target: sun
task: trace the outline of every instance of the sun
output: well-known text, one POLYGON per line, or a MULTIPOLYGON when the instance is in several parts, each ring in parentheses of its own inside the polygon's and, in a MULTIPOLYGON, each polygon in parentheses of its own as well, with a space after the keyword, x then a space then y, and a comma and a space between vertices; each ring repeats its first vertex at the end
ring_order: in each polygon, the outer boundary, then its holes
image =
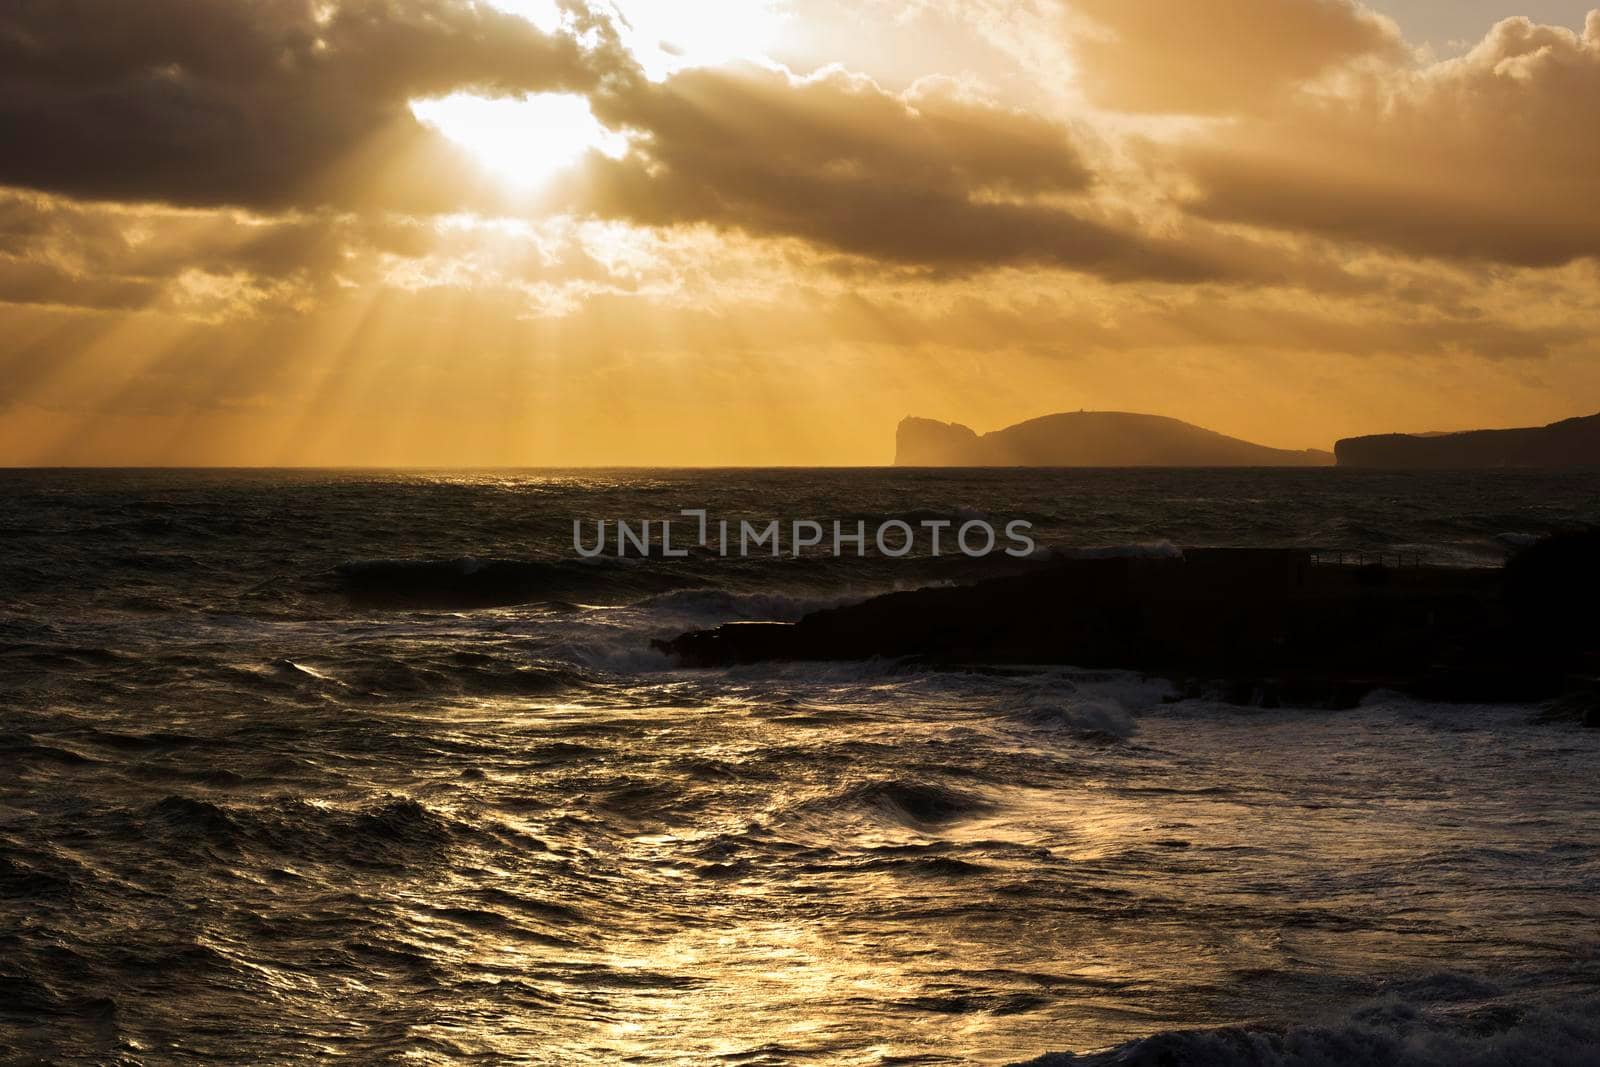
POLYGON ((522 98, 488 98, 462 93, 411 102, 412 114, 470 153, 479 163, 516 189, 534 189, 582 158, 590 149, 618 158, 627 150, 626 138, 602 125, 594 116, 585 96, 570 94, 535 94, 522 98))
MULTIPOLYGON (((537 188, 593 150, 617 158, 627 152, 627 137, 602 125, 594 116, 586 98, 578 94, 548 93, 516 98, 494 98, 459 93, 410 103, 413 115, 471 154, 479 163, 511 187, 525 190, 537 188)), ((786 17, 779 0, 611 0, 609 6, 622 40, 648 77, 659 81, 682 69, 740 61, 761 62, 779 37, 786 17)), ((489 0, 498 8, 526 19, 548 32, 556 32, 567 18, 556 0, 489 0)))

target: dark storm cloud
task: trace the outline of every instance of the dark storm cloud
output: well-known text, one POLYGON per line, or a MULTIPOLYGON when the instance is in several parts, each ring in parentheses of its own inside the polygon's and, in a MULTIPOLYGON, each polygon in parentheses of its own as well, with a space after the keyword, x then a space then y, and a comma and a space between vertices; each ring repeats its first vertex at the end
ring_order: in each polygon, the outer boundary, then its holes
POLYGON ((1037 264, 1086 270, 1106 277, 1185 281, 1217 276, 1223 268, 1201 252, 1148 236, 1127 220, 1114 220, 1089 202, 1094 176, 1067 128, 1043 118, 963 96, 948 85, 925 84, 906 97, 888 92, 871 81, 836 71, 801 80, 776 70, 748 68, 686 71, 659 85, 633 80, 596 95, 595 108, 602 121, 639 132, 634 150, 620 161, 595 157, 566 194, 583 210, 654 227, 697 222, 759 236, 796 237, 822 247, 889 262, 958 271, 1003 264, 1037 264))
POLYGON ((495 95, 592 87, 614 59, 583 48, 572 35, 546 35, 529 23, 470 0, 70 0, 6 0, 0 17, 0 182, 88 198, 194 205, 305 206, 332 204, 449 210, 471 196, 476 180, 469 166, 451 156, 436 134, 414 121, 407 104, 413 98, 469 89, 495 95))

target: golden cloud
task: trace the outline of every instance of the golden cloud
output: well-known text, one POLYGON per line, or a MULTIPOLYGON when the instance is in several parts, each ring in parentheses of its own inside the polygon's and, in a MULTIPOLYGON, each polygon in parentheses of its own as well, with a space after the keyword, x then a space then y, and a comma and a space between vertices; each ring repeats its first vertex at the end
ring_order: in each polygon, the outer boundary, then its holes
POLYGON ((1292 101, 1266 114, 1229 125, 1181 150, 1182 163, 1197 190, 1187 207, 1195 216, 1375 245, 1414 254, 1548 267, 1600 253, 1600 141, 1591 131, 1600 130, 1600 11, 1594 11, 1583 35, 1519 18, 1500 22, 1470 54, 1423 69, 1370 77, 1352 94, 1292 101))
POLYGON ((1080 81, 1091 100, 1113 110, 1194 114, 1227 114, 1253 110, 1324 75, 1364 59, 1399 61, 1407 54, 1396 25, 1347 0, 1071 0, 1070 36, 1080 68, 1080 81))

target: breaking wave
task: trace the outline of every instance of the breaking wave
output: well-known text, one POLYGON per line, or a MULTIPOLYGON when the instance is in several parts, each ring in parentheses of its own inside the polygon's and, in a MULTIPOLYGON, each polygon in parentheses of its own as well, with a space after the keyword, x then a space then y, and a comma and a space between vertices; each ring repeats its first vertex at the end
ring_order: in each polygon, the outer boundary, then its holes
POLYGON ((1386 1002, 1364 1008, 1338 1023, 1323 1025, 1303 1024, 1281 1029, 1239 1027, 1165 1033, 1094 1054, 1047 1054, 1018 1067, 1351 1067, 1507 1067, 1513 1065, 1548 1067, 1588 1067, 1600 1061, 1600 997, 1558 1005, 1524 1005, 1508 1002, 1475 1003, 1443 1010, 1422 1008, 1403 1002, 1386 1002))

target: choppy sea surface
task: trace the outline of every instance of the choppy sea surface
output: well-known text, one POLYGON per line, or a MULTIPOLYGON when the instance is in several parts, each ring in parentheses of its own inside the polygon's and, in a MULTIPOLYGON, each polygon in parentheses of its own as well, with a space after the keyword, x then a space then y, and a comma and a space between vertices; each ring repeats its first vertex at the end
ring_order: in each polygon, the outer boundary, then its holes
POLYGON ((1312 471, 843 471, 366 473, 0 471, 0 1061, 66 1063, 1009 1064, 1056 1052, 1049 1063, 1513 1064, 1600 1063, 1600 731, 1536 722, 1531 707, 1440 707, 1380 693, 1356 711, 1252 710, 1183 699, 1137 676, 1074 671, 942 672, 884 663, 679 670, 648 641, 729 620, 793 619, 812 608, 1026 564, 927 558, 576 559, 572 521, 662 519, 690 507, 733 519, 1029 521, 1047 551, 1139 545, 1276 545, 1409 553, 1449 565, 1492 564, 1533 536, 1600 520, 1600 474, 1403 474, 1312 471))

